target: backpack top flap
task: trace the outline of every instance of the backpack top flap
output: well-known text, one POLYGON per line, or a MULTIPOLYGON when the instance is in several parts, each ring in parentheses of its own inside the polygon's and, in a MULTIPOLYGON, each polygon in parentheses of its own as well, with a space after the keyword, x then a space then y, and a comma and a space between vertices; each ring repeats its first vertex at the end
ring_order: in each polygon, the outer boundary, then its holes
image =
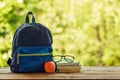
POLYGON ((31 24, 31 26, 26 27, 19 33, 18 40, 18 46, 44 46, 48 45, 48 46, 52 45, 52 37, 50 32, 47 28, 40 24, 31 24))

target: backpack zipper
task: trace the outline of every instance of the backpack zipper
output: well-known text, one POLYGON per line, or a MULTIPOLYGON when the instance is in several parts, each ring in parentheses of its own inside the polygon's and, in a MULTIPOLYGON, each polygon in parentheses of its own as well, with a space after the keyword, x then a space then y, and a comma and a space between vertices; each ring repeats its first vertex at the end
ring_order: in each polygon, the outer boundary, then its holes
POLYGON ((26 57, 38 56, 48 56, 53 54, 51 53, 45 53, 39 54, 35 53, 37 54, 17 54, 17 64, 19 64, 19 57, 25 57, 28 56, 26 57))
POLYGON ((48 56, 53 54, 51 53, 45 53, 41 54, 19 54, 19 56, 48 56))

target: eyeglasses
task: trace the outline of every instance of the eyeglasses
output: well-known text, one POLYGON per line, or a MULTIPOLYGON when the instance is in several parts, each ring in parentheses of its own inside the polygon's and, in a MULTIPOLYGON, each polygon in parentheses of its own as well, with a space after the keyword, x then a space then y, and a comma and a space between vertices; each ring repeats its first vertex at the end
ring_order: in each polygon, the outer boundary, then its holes
POLYGON ((75 57, 70 55, 60 56, 62 55, 56 55, 54 56, 53 57, 53 58, 55 62, 59 62, 64 60, 64 61, 68 62, 72 63, 70 62, 74 62, 75 57))

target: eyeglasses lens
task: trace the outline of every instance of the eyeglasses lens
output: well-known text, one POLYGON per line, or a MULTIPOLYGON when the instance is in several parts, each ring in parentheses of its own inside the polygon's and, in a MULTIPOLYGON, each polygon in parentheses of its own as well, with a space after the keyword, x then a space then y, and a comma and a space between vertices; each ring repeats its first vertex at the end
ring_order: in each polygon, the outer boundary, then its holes
POLYGON ((65 56, 65 60, 68 62, 73 62, 74 61, 74 57, 70 56, 65 56))
POLYGON ((53 58, 55 62, 57 62, 61 61, 61 56, 54 56, 53 58))

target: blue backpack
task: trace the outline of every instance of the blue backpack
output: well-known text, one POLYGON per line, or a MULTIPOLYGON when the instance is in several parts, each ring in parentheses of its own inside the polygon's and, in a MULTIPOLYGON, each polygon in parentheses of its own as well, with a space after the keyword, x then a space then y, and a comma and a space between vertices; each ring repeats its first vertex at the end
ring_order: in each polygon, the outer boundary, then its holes
POLYGON ((36 23, 35 20, 34 16, 32 12, 28 12, 27 16, 26 14, 26 19, 25 24, 21 25, 16 31, 13 38, 12 47, 12 58, 10 59, 9 57, 8 62, 8 63, 10 67, 10 70, 13 72, 42 72, 46 71, 44 69, 44 63, 48 61, 53 61, 52 46, 52 42, 53 42, 51 33, 49 29, 43 25, 39 23, 36 23), (32 15, 32 23, 29 23, 30 17, 29 15, 32 15))

